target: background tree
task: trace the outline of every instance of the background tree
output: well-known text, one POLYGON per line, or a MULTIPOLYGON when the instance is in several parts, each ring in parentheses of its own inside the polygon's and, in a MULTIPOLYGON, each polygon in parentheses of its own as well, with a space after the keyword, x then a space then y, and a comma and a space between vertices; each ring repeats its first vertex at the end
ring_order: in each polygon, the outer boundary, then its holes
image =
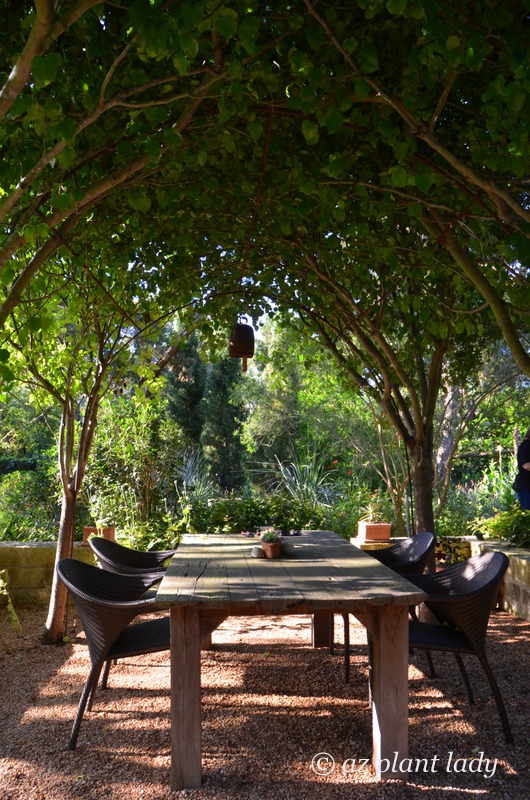
POLYGON ((182 430, 189 447, 197 448, 200 442, 204 421, 204 409, 201 402, 204 396, 206 385, 207 368, 203 362, 199 353, 197 335, 193 334, 183 345, 170 361, 166 369, 167 385, 165 391, 168 402, 168 413, 182 430))
POLYGON ((238 400, 235 389, 242 379, 240 360, 226 357, 208 366, 205 392, 203 400, 204 425, 201 437, 201 443, 212 473, 221 489, 227 493, 244 485, 243 458, 244 451, 240 437, 242 424, 246 415, 246 410, 242 402, 238 400))
MULTIPOLYGON (((119 258, 102 269, 112 290, 112 294, 86 265, 85 261, 69 255, 55 261, 54 268, 24 292, 19 304, 4 327, 4 336, 18 359, 20 377, 26 375, 35 395, 54 402, 61 413, 58 437, 58 463, 62 497, 56 560, 71 556, 74 536, 76 508, 94 438, 101 401, 112 388, 118 387, 134 366, 142 381, 153 380, 177 348, 167 349, 155 359, 148 337, 154 326, 143 321, 149 304, 148 297, 138 302, 133 292, 141 277, 138 269, 131 265, 128 271, 128 285, 112 285, 112 277, 122 266, 119 258), (145 344, 132 360, 133 344, 137 345, 141 337, 145 344)), ((45 639, 51 642, 60 641, 64 633, 67 592, 54 575, 45 639)), ((137 392, 141 397, 146 390, 137 385, 137 392)))

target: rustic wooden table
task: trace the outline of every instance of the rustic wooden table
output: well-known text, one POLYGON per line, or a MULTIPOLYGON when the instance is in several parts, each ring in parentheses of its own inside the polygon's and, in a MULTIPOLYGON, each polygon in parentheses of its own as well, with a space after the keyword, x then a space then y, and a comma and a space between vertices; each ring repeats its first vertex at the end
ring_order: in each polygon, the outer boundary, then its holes
POLYGON ((420 602, 425 596, 417 588, 361 550, 329 531, 309 531, 289 540, 295 547, 294 555, 271 560, 251 558, 252 546, 258 542, 240 535, 185 536, 156 593, 158 605, 171 608, 171 790, 201 786, 201 642, 228 616, 307 614, 322 618, 335 613, 352 613, 370 631, 373 645, 372 688, 373 731, 373 763, 378 779, 396 777, 391 771, 381 772, 382 758, 398 764, 408 754, 408 606, 420 602))

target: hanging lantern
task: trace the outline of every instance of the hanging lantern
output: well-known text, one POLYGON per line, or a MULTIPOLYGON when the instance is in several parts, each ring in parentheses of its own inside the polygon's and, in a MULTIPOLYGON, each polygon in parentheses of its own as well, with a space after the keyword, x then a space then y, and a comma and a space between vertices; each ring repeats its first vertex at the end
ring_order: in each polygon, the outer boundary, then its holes
POLYGON ((232 329, 229 340, 229 356, 236 358, 242 358, 242 368, 243 372, 247 372, 247 359, 253 357, 254 353, 254 329, 250 325, 242 323, 236 323, 232 329))

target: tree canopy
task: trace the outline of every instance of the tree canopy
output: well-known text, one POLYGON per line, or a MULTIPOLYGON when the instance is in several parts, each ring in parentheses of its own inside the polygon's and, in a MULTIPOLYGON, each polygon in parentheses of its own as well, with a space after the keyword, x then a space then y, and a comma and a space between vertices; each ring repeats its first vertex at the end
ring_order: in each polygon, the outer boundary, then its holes
POLYGON ((394 225, 423 232, 430 259, 447 251, 454 269, 484 297, 521 370, 530 373, 526 341, 528 299, 528 138, 529 123, 528 8, 524 0, 507 5, 496 0, 418 3, 413 0, 362 0, 336 8, 310 0, 294 3, 220 2, 169 3, 164 0, 141 0, 123 5, 85 0, 54 4, 48 0, 4 8, 2 54, 5 70, 0 99, 0 146, 3 157, 0 209, 0 268, 4 290, 0 324, 18 302, 23 288, 65 242, 80 253, 89 237, 103 239, 129 259, 149 253, 154 267, 149 288, 198 297, 209 289, 218 296, 237 289, 239 269, 244 276, 289 249, 284 239, 303 235, 306 247, 331 231, 352 237, 368 252, 372 245, 371 224, 378 219, 378 246, 388 249, 391 271, 394 225), (229 266, 219 264, 220 249, 233 257, 229 266), (313 216, 311 229, 306 232, 308 212, 313 216))
MULTIPOLYGON (((432 419, 444 369, 473 369, 472 354, 501 334, 519 370, 530 376, 528 334, 530 233, 529 178, 530 85, 528 0, 356 0, 338 7, 316 0, 262 3, 257 0, 134 0, 119 4, 97 0, 9 2, 0 13, 4 33, 0 48, 0 377, 9 382, 17 371, 13 350, 30 357, 31 341, 39 342, 39 359, 53 351, 60 324, 65 360, 60 367, 62 381, 79 345, 91 365, 110 363, 95 329, 80 344, 68 340, 68 325, 81 332, 104 299, 130 335, 170 318, 178 307, 186 330, 199 326, 204 338, 230 328, 236 316, 278 309, 293 314, 332 351, 359 389, 376 394, 416 461, 418 486, 432 486, 432 419)), ((146 370, 160 368, 172 349, 153 360, 146 370)), ((422 525, 433 516, 423 500, 422 525)), ((50 357, 57 366, 60 347, 50 357)))

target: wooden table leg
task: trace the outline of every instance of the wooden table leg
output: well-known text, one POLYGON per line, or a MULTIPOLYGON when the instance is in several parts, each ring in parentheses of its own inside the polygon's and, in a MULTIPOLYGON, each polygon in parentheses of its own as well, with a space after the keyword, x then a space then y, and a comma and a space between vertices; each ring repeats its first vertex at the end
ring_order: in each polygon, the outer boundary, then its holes
POLYGON ((170 624, 171 640, 171 791, 187 788, 196 788, 201 786, 201 691, 200 662, 201 645, 199 612, 195 608, 171 608, 170 624))
POLYGON ((408 754, 408 610, 406 606, 379 606, 376 624, 371 628, 373 661, 372 666, 373 759, 377 780, 407 776, 406 761, 408 754))
POLYGON ((319 612, 312 614, 311 631, 312 645, 314 648, 323 647, 328 647, 330 643, 330 616, 333 620, 333 616, 328 612, 319 612))

